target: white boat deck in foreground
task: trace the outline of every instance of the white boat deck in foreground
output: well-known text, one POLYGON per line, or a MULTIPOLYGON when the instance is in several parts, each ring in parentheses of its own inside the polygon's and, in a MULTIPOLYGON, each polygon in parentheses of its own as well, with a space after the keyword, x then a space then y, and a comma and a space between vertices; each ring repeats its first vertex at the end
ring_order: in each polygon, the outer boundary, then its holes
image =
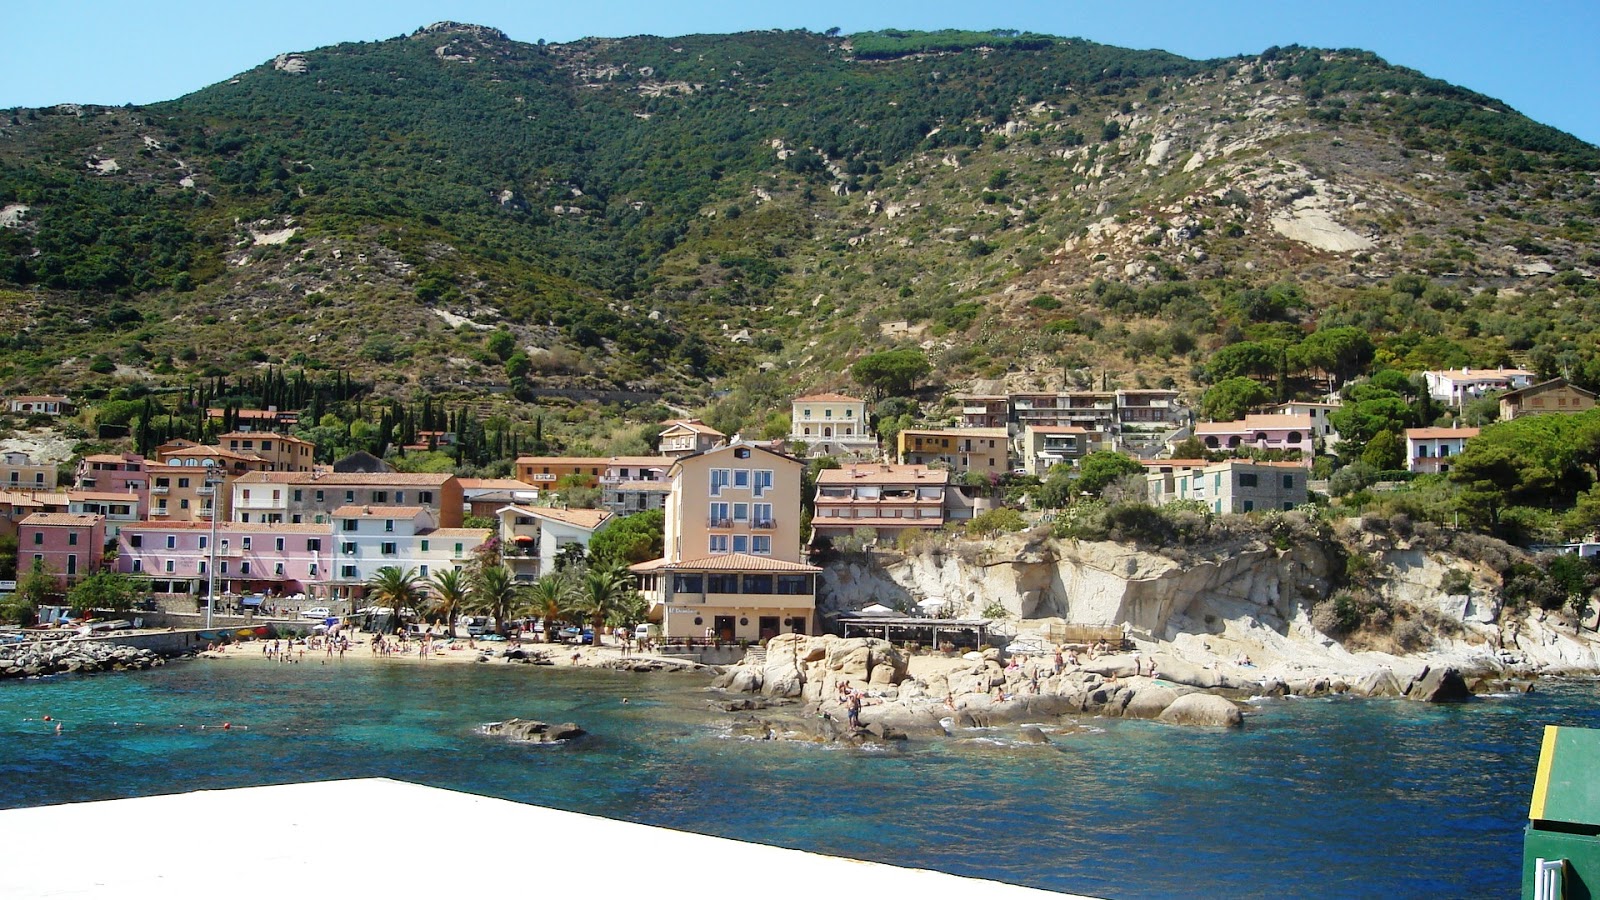
POLYGON ((653 900, 690 900, 758 896, 765 900, 810 900, 840 891, 854 896, 1063 900, 1068 895, 925 870, 902 868, 659 828, 385 779, 363 779, 234 789, 0 811, 0 896, 9 900, 46 897, 191 898, 451 897, 533 895, 606 898, 632 895, 653 900))

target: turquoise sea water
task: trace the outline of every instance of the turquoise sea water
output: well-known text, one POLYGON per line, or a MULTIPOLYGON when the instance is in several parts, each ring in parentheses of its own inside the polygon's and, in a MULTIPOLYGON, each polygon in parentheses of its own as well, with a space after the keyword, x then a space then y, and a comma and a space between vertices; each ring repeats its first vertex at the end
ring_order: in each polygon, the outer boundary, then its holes
POLYGON ((299 780, 385 776, 668 827, 1105 897, 1515 897, 1527 803, 1543 723, 1600 727, 1594 681, 1548 683, 1538 693, 1451 706, 1352 700, 1282 700, 1256 704, 1244 731, 1228 733, 1091 718, 1069 727, 1048 746, 1014 744, 1007 729, 875 751, 730 739, 706 704, 703 678, 507 666, 322 665, 311 655, 303 665, 275 665, 253 660, 183 661, 152 672, 0 683, 0 806, 11 807, 299 780), (514 716, 577 722, 594 736, 557 748, 506 744, 473 733, 480 723, 514 716), (44 714, 64 724, 58 736, 44 714))

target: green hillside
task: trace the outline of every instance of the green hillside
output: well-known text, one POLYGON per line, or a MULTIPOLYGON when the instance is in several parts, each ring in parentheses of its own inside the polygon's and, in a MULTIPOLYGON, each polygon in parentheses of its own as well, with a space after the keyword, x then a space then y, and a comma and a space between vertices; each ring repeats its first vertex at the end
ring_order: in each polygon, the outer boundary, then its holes
MULTIPOLYGON (((403 38, 291 53, 175 101, 136 108, 61 107, 0 113, 0 389, 124 397, 276 369, 347 373, 382 399, 439 398, 526 424, 574 399, 611 401, 611 415, 573 414, 555 428, 566 441, 606 448, 634 436, 622 419, 712 407, 723 429, 760 428, 780 398, 799 388, 845 385, 850 363, 873 350, 916 344, 933 361, 935 386, 1171 383, 1200 397, 1219 349, 1268 340, 1295 346, 1316 329, 1352 325, 1373 336, 1379 361, 1412 367, 1522 361, 1600 388, 1595 281, 1598 150, 1489 99, 1356 51, 1274 47, 1259 56, 1205 61, 1018 32, 757 33, 520 44, 489 28, 441 23, 403 38)), ((1277 378, 1280 394, 1316 387, 1310 363, 1277 378)))

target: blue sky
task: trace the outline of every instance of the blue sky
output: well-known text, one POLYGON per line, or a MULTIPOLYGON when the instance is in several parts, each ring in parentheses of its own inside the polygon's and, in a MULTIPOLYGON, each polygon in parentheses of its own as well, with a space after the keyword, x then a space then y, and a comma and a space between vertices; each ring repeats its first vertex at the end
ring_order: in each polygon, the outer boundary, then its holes
POLYGON ((0 108, 74 102, 113 104, 164 101, 225 79, 281 52, 312 49, 337 42, 386 39, 443 18, 493 26, 522 41, 565 41, 587 36, 665 35, 775 28, 867 30, 882 28, 1014 28, 1078 37, 1126 47, 1163 49, 1198 59, 1256 52, 1274 44, 1364 48, 1389 60, 1503 100, 1533 118, 1596 143, 1600 137, 1600 0, 1542 0, 1520 4, 1479 0, 1308 3, 1303 0, 1135 2, 1125 0, 958 2, 951 0, 762 3, 721 0, 585 0, 567 3, 397 0, 279 0, 269 3, 168 2, 151 4, 104 0, 13 1, 4 15, 7 49, 0 57, 0 108))

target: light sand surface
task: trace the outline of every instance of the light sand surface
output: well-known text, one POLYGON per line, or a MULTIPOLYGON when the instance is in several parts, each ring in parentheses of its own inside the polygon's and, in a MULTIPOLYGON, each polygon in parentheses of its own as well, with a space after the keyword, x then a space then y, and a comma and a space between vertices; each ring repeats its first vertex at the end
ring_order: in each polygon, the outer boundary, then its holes
MULTIPOLYGON (((558 643, 469 641, 464 639, 432 642, 427 656, 420 654, 421 643, 413 640, 401 644, 393 634, 384 638, 393 649, 388 653, 374 653, 372 642, 380 636, 357 633, 342 658, 336 651, 331 655, 321 646, 314 647, 297 643, 288 649, 286 641, 278 641, 280 655, 286 651, 296 664, 365 663, 443 665, 478 662, 485 655, 493 662, 503 662, 504 650, 518 648, 531 654, 544 653, 556 666, 598 667, 625 656, 619 647, 613 646, 592 647, 558 643)), ((198 654, 203 658, 221 659, 238 658, 268 658, 274 640, 247 640, 198 654)), ((630 658, 655 656, 632 651, 625 655, 630 658)))

